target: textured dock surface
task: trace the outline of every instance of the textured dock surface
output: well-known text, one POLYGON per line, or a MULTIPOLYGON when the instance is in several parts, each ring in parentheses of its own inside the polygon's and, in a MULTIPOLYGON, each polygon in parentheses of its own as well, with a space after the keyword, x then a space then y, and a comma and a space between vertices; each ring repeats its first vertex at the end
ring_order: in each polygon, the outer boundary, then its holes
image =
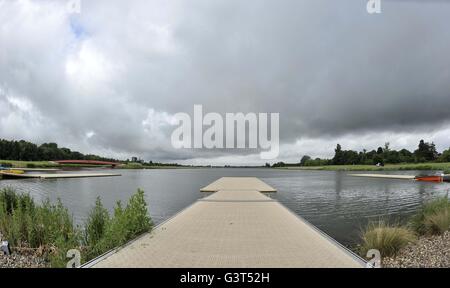
POLYGON ((88 263, 83 267, 364 267, 365 263, 355 255, 299 217, 275 200, 261 193, 259 189, 266 192, 276 190, 256 178, 226 177, 219 180, 206 187, 208 191, 219 189, 216 193, 201 199, 157 227, 150 233, 146 234, 130 243, 88 263))
POLYGON ((223 177, 204 187, 199 190, 205 192, 216 192, 222 190, 255 190, 261 192, 276 192, 276 189, 268 185, 259 179, 255 177, 223 177))

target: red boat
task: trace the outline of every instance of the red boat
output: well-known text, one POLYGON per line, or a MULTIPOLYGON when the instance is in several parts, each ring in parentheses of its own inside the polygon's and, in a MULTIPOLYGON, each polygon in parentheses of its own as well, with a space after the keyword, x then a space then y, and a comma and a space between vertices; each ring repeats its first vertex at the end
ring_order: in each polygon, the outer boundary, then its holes
POLYGON ((416 176, 415 179, 417 181, 436 182, 450 182, 450 175, 429 175, 427 176, 416 176))

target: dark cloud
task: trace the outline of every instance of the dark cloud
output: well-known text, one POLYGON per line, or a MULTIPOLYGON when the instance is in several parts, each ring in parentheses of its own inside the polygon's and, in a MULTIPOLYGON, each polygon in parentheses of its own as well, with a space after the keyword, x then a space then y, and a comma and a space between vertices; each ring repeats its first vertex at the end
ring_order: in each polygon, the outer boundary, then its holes
MULTIPOLYGON (((329 0, 291 1, 135 1, 128 3, 121 1, 82 1, 81 15, 64 14, 64 2, 46 1, 1 2, 0 17, 0 102, 3 106, 0 110, 0 137, 12 137, 40 141, 56 141, 81 150, 128 157, 136 154, 148 159, 185 160, 200 158, 229 157, 227 161, 233 161, 233 152, 227 151, 173 150, 170 145, 170 116, 177 112, 192 112, 193 104, 203 104, 205 112, 280 112, 281 140, 287 158, 304 149, 304 141, 315 140, 317 151, 331 150, 335 143, 349 135, 360 139, 368 145, 376 145, 368 135, 391 135, 393 142, 403 143, 417 135, 433 137, 436 129, 444 129, 450 118, 450 56, 449 3, 441 1, 382 1, 382 14, 370 16, 365 9, 365 1, 333 1, 329 0), (12 103, 21 99, 29 104, 22 108, 12 103), (11 119, 21 124, 20 129, 11 129, 11 119)), ((440 137, 442 147, 450 146, 450 138, 440 137)), ((416 143, 406 143, 411 147, 416 143)))

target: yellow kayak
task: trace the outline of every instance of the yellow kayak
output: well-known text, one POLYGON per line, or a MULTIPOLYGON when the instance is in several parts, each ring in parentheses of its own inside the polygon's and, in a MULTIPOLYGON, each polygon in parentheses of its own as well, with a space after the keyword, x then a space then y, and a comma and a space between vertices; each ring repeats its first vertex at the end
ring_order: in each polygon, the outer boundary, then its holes
POLYGON ((4 171, 7 173, 16 174, 24 174, 24 171, 22 170, 14 170, 10 169, 12 170, 8 170, 4 171))

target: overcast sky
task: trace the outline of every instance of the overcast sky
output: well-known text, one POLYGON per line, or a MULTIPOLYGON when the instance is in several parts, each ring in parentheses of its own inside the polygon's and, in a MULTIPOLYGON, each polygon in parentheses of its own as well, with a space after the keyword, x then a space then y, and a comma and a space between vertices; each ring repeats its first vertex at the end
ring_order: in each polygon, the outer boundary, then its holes
POLYGON ((336 143, 340 143, 344 149, 369 150, 390 142, 392 148, 415 149, 419 140, 434 141, 440 151, 450 146, 450 1, 382 0, 382 14, 371 15, 366 12, 366 0, 299 0, 285 1, 235 0, 143 1, 81 0, 81 13, 69 13, 65 0, 29 1, 0 0, 0 138, 23 139, 38 143, 51 141, 81 152, 123 158, 138 156, 146 160, 199 164, 252 164, 263 163, 256 151, 176 150, 170 144, 173 116, 177 112, 193 113, 193 104, 202 104, 205 112, 280 112, 280 157, 274 161, 298 161, 302 155, 331 157, 336 143))

